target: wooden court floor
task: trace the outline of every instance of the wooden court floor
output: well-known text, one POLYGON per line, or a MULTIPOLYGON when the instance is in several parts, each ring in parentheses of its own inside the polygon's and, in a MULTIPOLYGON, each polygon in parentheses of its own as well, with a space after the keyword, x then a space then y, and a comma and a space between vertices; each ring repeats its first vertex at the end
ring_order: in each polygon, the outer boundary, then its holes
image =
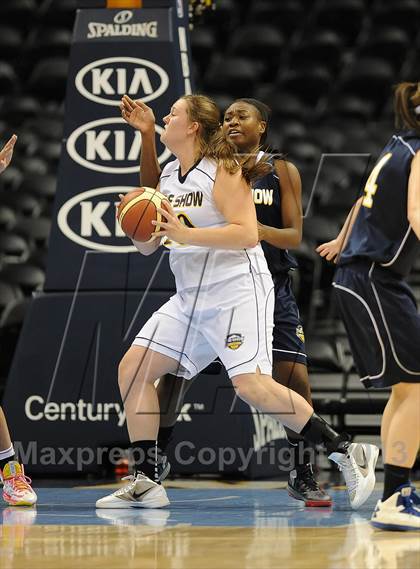
POLYGON ((168 488, 171 506, 158 510, 94 510, 95 499, 109 492, 111 488, 43 488, 38 491, 39 502, 36 508, 0 508, 0 568, 51 569, 101 568, 188 569, 216 569, 220 567, 232 569, 322 569, 326 568, 347 569, 420 569, 420 535, 415 533, 379 532, 370 527, 368 521, 379 491, 356 513, 349 508, 345 492, 339 489, 332 491, 334 506, 330 508, 307 509, 289 497, 283 488, 263 484, 227 485, 201 484, 190 488, 188 484, 183 487, 168 488))

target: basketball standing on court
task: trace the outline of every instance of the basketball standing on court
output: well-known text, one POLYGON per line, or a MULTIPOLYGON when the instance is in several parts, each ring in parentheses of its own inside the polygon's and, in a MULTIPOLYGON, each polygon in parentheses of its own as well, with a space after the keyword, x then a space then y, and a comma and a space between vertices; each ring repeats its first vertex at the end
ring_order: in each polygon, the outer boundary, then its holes
MULTIPOLYGON (((0 406, 0 476, 3 483, 3 498, 9 505, 16 506, 22 506, 33 505, 37 501, 37 497, 30 484, 31 480, 24 475, 24 467, 16 461, 14 448, 10 436, 6 420, 3 411, 0 406)), ((0 174, 7 168, 11 161, 14 147, 17 138, 14 134, 0 152, 0 174)))
POLYGON ((381 433, 385 475, 383 498, 378 503, 372 518, 372 524, 377 528, 395 530, 420 530, 420 498, 410 484, 409 475, 420 446, 420 318, 414 297, 405 280, 420 252, 420 83, 402 83, 397 86, 394 99, 397 125, 405 130, 394 135, 384 148, 366 183, 364 194, 359 200, 337 239, 320 246, 317 251, 329 260, 338 258, 338 267, 333 282, 340 311, 347 330, 355 362, 362 381, 366 387, 392 387, 392 392, 382 417, 381 433))
MULTIPOLYGON (((373 445, 351 444, 317 415, 305 399, 272 379, 272 338, 274 305, 273 282, 258 237, 256 215, 249 183, 255 177, 260 177, 268 166, 262 163, 241 167, 236 159, 234 146, 220 132, 220 114, 214 102, 201 95, 186 95, 174 103, 169 114, 164 118, 165 128, 160 138, 177 158, 165 166, 160 179, 160 190, 173 204, 168 211, 157 209, 168 221, 162 221, 153 241, 146 243, 134 243, 140 252, 147 255, 157 250, 163 237, 170 241, 170 265, 176 281, 176 294, 153 314, 140 331, 119 365, 119 384, 126 414, 131 444, 138 453, 134 474, 125 487, 99 500, 96 505, 101 508, 162 507, 169 503, 165 490, 157 481, 157 441, 160 413, 155 381, 164 374, 171 373, 189 379, 195 376, 218 356, 227 370, 237 396, 260 411, 269 414, 313 443, 325 443, 330 458, 342 468, 353 509, 363 504, 372 492, 375 479, 374 472, 378 451, 373 445), (357 461, 363 456, 367 462, 368 475, 364 476, 357 461), (188 220, 188 225, 181 222, 180 218, 188 220)), ((138 109, 123 111, 130 122, 130 114, 138 109)))

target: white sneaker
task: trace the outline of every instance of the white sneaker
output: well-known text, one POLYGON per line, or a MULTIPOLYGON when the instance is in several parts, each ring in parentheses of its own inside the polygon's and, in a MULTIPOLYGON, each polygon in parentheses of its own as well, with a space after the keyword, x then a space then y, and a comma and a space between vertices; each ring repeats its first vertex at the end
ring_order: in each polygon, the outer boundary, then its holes
POLYGON ((33 506, 37 501, 37 496, 31 486, 31 479, 25 475, 23 465, 21 465, 16 461, 10 461, 5 466, 2 472, 0 471, 1 478, 3 482, 3 498, 10 506, 33 506))
POLYGON ((371 519, 371 524, 376 528, 386 530, 408 531, 409 530, 420 530, 420 511, 415 508, 412 498, 413 487, 409 485, 403 485, 391 496, 383 502, 379 500, 371 519))
POLYGON ((162 485, 156 483, 142 473, 138 473, 135 475, 128 475, 121 480, 130 480, 128 484, 111 494, 100 499, 96 503, 96 508, 159 508, 169 505, 169 500, 165 490, 162 485))
POLYGON ((360 508, 370 496, 375 486, 375 468, 379 453, 379 449, 375 445, 358 443, 353 443, 348 446, 345 453, 337 452, 331 453, 328 458, 337 464, 345 479, 350 500, 351 507, 354 509, 360 508))

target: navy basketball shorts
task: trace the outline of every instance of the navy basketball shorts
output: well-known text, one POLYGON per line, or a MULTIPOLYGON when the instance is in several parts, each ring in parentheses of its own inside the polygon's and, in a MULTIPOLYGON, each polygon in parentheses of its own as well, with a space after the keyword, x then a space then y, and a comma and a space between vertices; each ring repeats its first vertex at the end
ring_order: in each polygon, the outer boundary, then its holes
POLYGON ((175 294, 147 321, 134 340, 133 345, 143 346, 172 358, 178 362, 177 375, 186 379, 192 379, 218 356, 225 367, 230 378, 247 373, 255 373, 258 367, 262 374, 272 375, 272 344, 274 297, 273 290, 273 281, 270 274, 256 274, 251 272, 198 289, 185 289, 175 294))
POLYGON ((278 275, 274 278, 275 290, 274 324, 273 339, 273 361, 287 361, 307 365, 307 358, 305 348, 305 344, 304 333, 297 304, 291 287, 292 281, 288 273, 278 275))
POLYGON ((401 382, 420 382, 420 318, 415 299, 409 287, 401 277, 382 267, 370 262, 361 261, 338 267, 333 282, 339 309, 347 331, 355 363, 361 379, 365 386, 379 388, 388 387, 401 382))

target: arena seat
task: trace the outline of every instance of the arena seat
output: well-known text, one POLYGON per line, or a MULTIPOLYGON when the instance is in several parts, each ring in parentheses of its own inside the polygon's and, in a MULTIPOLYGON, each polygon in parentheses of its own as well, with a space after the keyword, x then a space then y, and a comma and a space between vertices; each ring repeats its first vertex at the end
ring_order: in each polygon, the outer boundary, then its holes
POLYGON ((41 206, 39 200, 31 194, 26 192, 12 192, 2 192, 0 195, 0 202, 7 205, 17 213, 25 217, 35 218, 39 216, 41 212, 41 206))
POLYGON ((8 265, 0 271, 0 279, 12 284, 20 286, 25 295, 30 295, 33 291, 41 289, 45 279, 45 273, 38 267, 25 263, 20 263, 22 264, 8 265))
POLYGON ((303 225, 303 229, 306 239, 310 241, 315 245, 332 240, 338 235, 340 228, 336 220, 331 220, 331 218, 318 215, 312 215, 309 217, 305 217, 303 225))
POLYGON ((335 126, 326 123, 313 125, 308 131, 308 132, 312 140, 317 143, 323 153, 335 153, 340 152, 343 146, 345 136, 342 129, 335 126))
POLYGON ((291 56, 291 60, 298 65, 304 64, 308 65, 313 63, 318 64, 322 64, 326 66, 330 69, 336 69, 341 61, 343 52, 343 43, 339 34, 335 31, 324 29, 317 29, 311 34, 304 38, 292 49, 291 56))
POLYGON ((341 159, 335 156, 325 156, 320 169, 316 186, 315 191, 319 199, 319 203, 328 200, 329 196, 337 190, 343 190, 349 187, 350 183, 345 157, 341 158, 341 159))
POLYGON ((280 69, 277 82, 280 88, 296 94, 301 100, 310 105, 315 105, 319 99, 327 94, 332 84, 332 79, 331 75, 327 69, 320 65, 313 65, 309 66, 304 66, 300 68, 291 68, 286 71, 280 69))
POLYGON ((0 231, 10 231, 15 226, 16 222, 16 215, 12 208, 9 207, 0 203, 0 231))
POLYGON ((41 60, 36 64, 28 80, 27 85, 30 92, 38 95, 46 99, 63 100, 65 92, 68 70, 68 63, 67 58, 51 57, 41 60))
MULTIPOLYGON (((14 290, 19 291, 20 296, 10 301, 4 308, 0 317, 0 379, 6 378, 13 359, 14 352, 17 344, 27 309, 31 300, 28 297, 24 298, 18 286, 9 285, 14 290)), ((0 383, 0 389, 4 388, 0 383)))
POLYGON ((284 149, 290 157, 291 161, 296 160, 302 163, 306 164, 318 162, 321 154, 319 147, 315 144, 307 140, 303 139, 289 138, 285 143, 285 147, 284 149))
MULTIPOLYGON (((15 191, 19 189, 22 183, 23 179, 23 174, 18 168, 11 164, 1 175, 0 180, 0 190, 11 191, 9 190, 15 191)), ((4 139, 3 143, 6 141, 4 139)))
POLYGON ((342 93, 329 107, 329 115, 337 117, 342 117, 345 119, 353 119, 365 121, 369 120, 372 116, 374 111, 374 105, 369 101, 359 96, 342 93))
POLYGON ((46 140, 61 141, 63 134, 63 120, 58 117, 50 116, 50 113, 44 114, 38 112, 38 115, 29 119, 24 122, 24 128, 35 133, 41 138, 46 140))
POLYGON ((378 2, 373 11, 372 20, 374 26, 380 25, 399 26, 405 31, 413 35, 414 35, 418 32, 420 21, 420 3, 416 0, 387 0, 387 2, 378 2))
POLYGON ((320 372, 318 371, 339 372, 337 373, 343 372, 334 343, 328 338, 320 338, 308 337, 305 342, 305 346, 308 358, 308 363, 311 371, 320 372))
POLYGON ((415 51, 413 56, 410 62, 405 66, 404 79, 411 82, 417 82, 420 75, 420 47, 419 45, 416 51, 415 51))
POLYGON ((207 91, 206 91, 209 95, 215 102, 218 107, 222 113, 233 103, 236 97, 233 96, 226 93, 215 93, 207 91))
POLYGON ((375 103, 377 109, 382 107, 389 92, 389 87, 395 80, 395 74, 392 65, 384 59, 369 57, 362 57, 359 59, 355 60, 348 71, 344 76, 340 88, 341 92, 352 93, 357 95, 375 103))
POLYGON ((59 160, 61 153, 61 142, 54 140, 46 140, 42 142, 39 148, 38 154, 48 165, 48 169, 52 169, 55 171, 58 166, 59 160))
MULTIPOLYGON (((298 120, 294 119, 285 119, 279 123, 275 120, 273 122, 273 126, 272 131, 278 131, 282 136, 285 140, 286 145, 289 141, 291 143, 300 140, 306 139, 307 135, 307 131, 306 127, 304 123, 298 120)), ((300 159, 300 155, 296 157, 300 159)), ((289 150, 285 148, 285 150, 289 150)))
POLYGON ((47 247, 51 227, 51 220, 45 217, 31 218, 19 218, 14 229, 17 233, 22 235, 29 241, 33 241, 37 247, 47 247))
POLYGON ((34 174, 37 175, 44 175, 48 173, 48 165, 46 161, 40 157, 36 156, 31 156, 26 158, 22 161, 22 165, 21 167, 25 176, 34 174))
POLYGON ((268 104, 272 111, 272 116, 273 120, 278 120, 287 119, 303 120, 308 112, 308 109, 302 101, 293 94, 286 92, 279 92, 279 90, 271 87, 269 89, 260 87, 255 93, 255 97, 262 100, 268 104))
POLYGON ((19 287, 6 282, 0 280, 0 317, 3 312, 5 308, 18 300, 23 298, 22 292, 19 287))
POLYGON ((263 23, 269 23, 281 30, 283 34, 289 37, 305 22, 305 15, 304 8, 300 0, 283 0, 280 2, 277 0, 260 0, 257 2, 252 2, 248 16, 248 22, 263 23))
POLYGON ((65 27, 71 30, 72 29, 76 13, 76 9, 80 7, 78 0, 49 0, 44 2, 40 11, 40 18, 42 18, 42 24, 51 27, 65 27))
POLYGON ((18 140, 19 142, 14 151, 13 164, 19 167, 23 172, 22 163, 27 157, 37 156, 40 148, 40 142, 39 138, 36 134, 31 131, 24 130, 19 127, 15 130, 18 130, 18 140))
POLYGON ((3 264, 6 263, 21 263, 26 261, 29 256, 30 249, 26 240, 21 236, 15 233, 8 232, 0 232, 0 258, 3 264))
POLYGON ((47 29, 49 28, 39 30, 38 34, 32 36, 30 41, 27 46, 25 52, 25 59, 26 63, 30 62, 34 63, 38 61, 51 56, 63 58, 67 58, 69 56, 72 34, 70 29, 61 28, 47 29))
POLYGON ((51 217, 56 188, 56 178, 51 174, 44 175, 33 174, 25 176, 21 190, 22 192, 32 196, 35 198, 38 204, 39 210, 37 217, 45 217, 49 218, 51 217))
POLYGON ((23 40, 23 36, 22 31, 15 27, 8 26, 4 25, 2 19, 2 25, 0 25, 0 50, 1 58, 7 62, 11 62, 16 61, 19 57, 21 53, 22 46, 23 40))
POLYGON ((18 92, 19 88, 19 80, 12 66, 8 63, 4 61, 0 61, 0 92, 2 96, 6 95, 10 95, 18 92))
POLYGON ((249 24, 238 29, 233 35, 228 48, 235 54, 252 58, 261 58, 273 62, 278 62, 280 58, 285 41, 283 34, 273 25, 256 23, 258 24, 249 24))
POLYGON ((410 42, 409 34, 405 30, 395 27, 389 27, 379 28, 375 27, 374 33, 370 34, 366 42, 360 47, 360 53, 364 56, 385 58, 387 62, 393 63, 395 71, 399 69, 405 59, 410 42))
POLYGON ((217 91, 221 91, 225 90, 230 93, 235 97, 252 96, 253 88, 253 84, 260 79, 263 74, 265 67, 262 62, 242 57, 229 56, 223 57, 216 55, 211 62, 204 77, 204 83, 207 88, 217 91))
MULTIPOLYGON (((33 97, 23 95, 18 98, 12 97, 6 97, 2 100, 0 108, 0 117, 6 119, 11 126, 19 126, 27 119, 36 116, 40 109, 39 101, 33 97)), ((19 131, 19 145, 20 147, 22 134, 19 131)))
POLYGON ((205 24, 216 33, 218 49, 224 50, 230 39, 231 32, 238 27, 241 19, 241 13, 237 5, 234 0, 218 0, 217 9, 215 10, 208 11, 205 16, 205 24))
POLYGON ((191 31, 190 42, 193 61, 196 62, 201 72, 205 70, 210 60, 211 56, 214 52, 217 44, 214 31, 210 28, 197 26, 191 31))
POLYGON ((365 16, 365 6, 363 0, 331 0, 321 4, 316 15, 316 25, 321 28, 325 28, 333 30, 339 35, 346 40, 348 44, 352 44, 360 33, 361 31, 365 16))
POLYGON ((33 25, 36 20, 38 12, 38 7, 35 0, 2 0, 0 3, 0 22, 5 23, 10 23, 14 25, 18 23, 23 27, 29 25, 33 25))

